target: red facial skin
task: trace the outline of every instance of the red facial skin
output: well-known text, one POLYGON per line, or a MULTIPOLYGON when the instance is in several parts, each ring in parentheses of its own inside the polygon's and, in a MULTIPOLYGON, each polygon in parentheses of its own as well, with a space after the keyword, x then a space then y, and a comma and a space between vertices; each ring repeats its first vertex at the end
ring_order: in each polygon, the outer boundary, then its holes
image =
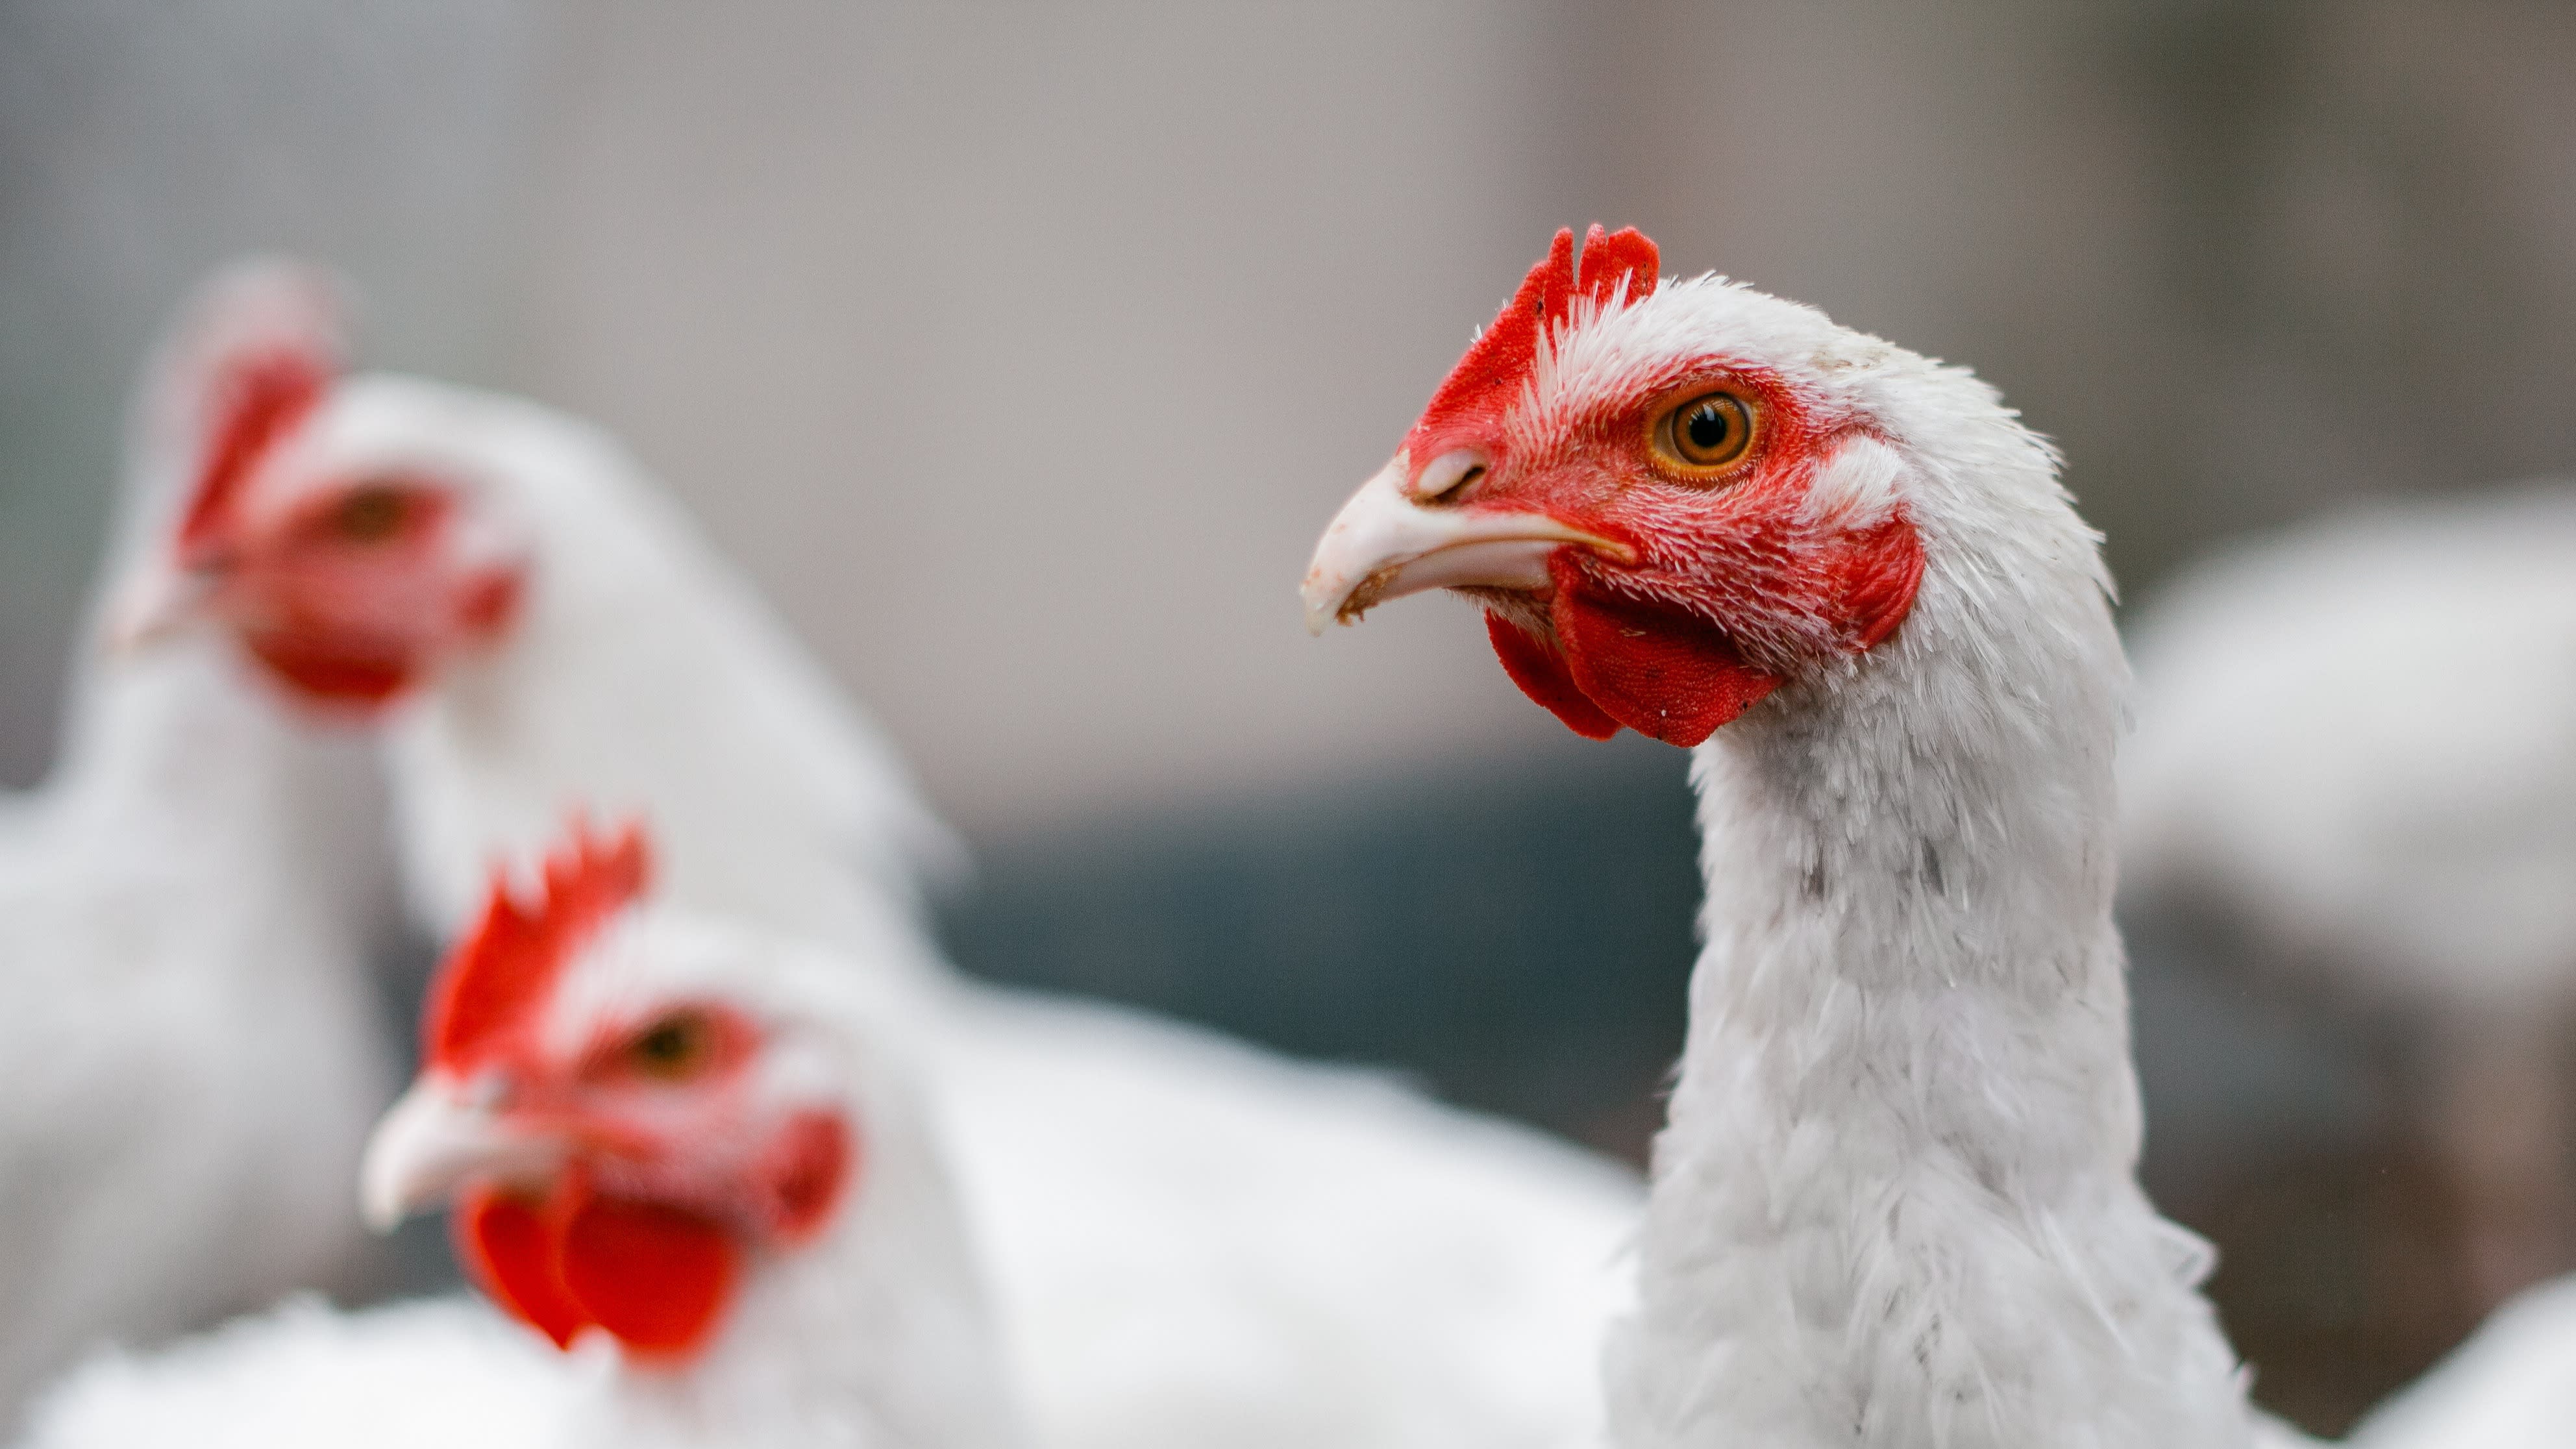
POLYGON ((271 677, 295 698, 324 712, 371 714, 420 684, 448 655, 486 643, 510 624, 525 588, 520 565, 467 561, 457 547, 460 494, 444 480, 419 476, 356 476, 281 493, 269 472, 328 403, 342 364, 335 340, 318 329, 284 336, 256 330, 234 351, 208 359, 194 385, 198 432, 195 473, 172 546, 174 566, 207 583, 202 612, 230 627, 271 677))
POLYGON ((805 1243, 829 1220, 856 1168, 855 1134, 838 1112, 812 1108, 767 1122, 747 1091, 748 1069, 762 1048, 756 1027, 719 1006, 684 1004, 641 1025, 605 1034, 574 1064, 527 1059, 484 1064, 509 1084, 505 1124, 572 1145, 564 1166, 542 1185, 482 1183, 463 1193, 454 1222, 460 1253, 478 1283, 500 1304, 563 1347, 593 1326, 613 1334, 632 1360, 675 1367, 702 1349, 722 1322, 746 1261, 757 1252, 805 1243), (636 1043, 677 1012, 703 1023, 711 1040, 703 1059, 678 1077, 639 1068, 636 1043))
POLYGON ((1551 587, 1535 593, 1474 590, 1489 609, 1488 634, 1507 672, 1528 695, 1581 735, 1606 739, 1623 726, 1680 746, 1696 745, 1789 679, 1874 646, 1892 634, 1910 607, 1924 567, 1920 537, 1901 507, 1860 525, 1804 517, 1806 496, 1821 467, 1864 429, 1770 373, 1720 353, 1671 360, 1623 381, 1611 396, 1576 415, 1515 419, 1541 325, 1566 325, 1580 296, 1603 308, 1634 305, 1652 293, 1656 263, 1652 244, 1632 231, 1609 236, 1592 229, 1576 280, 1570 233, 1565 233, 1453 374, 1406 440, 1405 455, 1416 470, 1456 448, 1475 449, 1488 471, 1443 507, 1543 514, 1625 547, 1628 560, 1569 545, 1550 559, 1551 587), (1739 462, 1710 477, 1663 458, 1650 441, 1654 425, 1669 409, 1718 389, 1735 393, 1758 415, 1752 446, 1739 462))
POLYGON ((366 478, 306 491, 289 506, 269 514, 236 515, 222 532, 201 543, 191 564, 213 582, 205 609, 231 627, 254 658, 295 695, 324 710, 370 713, 413 689, 448 656, 486 643, 508 628, 523 593, 523 572, 514 565, 472 566, 457 558, 458 498, 452 489, 424 478, 366 478))
POLYGON ((568 961, 642 893, 650 864, 637 827, 604 837, 580 829, 545 865, 543 899, 525 908, 497 881, 482 920, 446 964, 432 990, 424 1041, 430 1072, 468 1090, 494 1092, 501 1126, 515 1135, 562 1144, 565 1158, 545 1182, 474 1183, 463 1193, 453 1222, 460 1254, 478 1283, 502 1306, 564 1347, 591 1326, 608 1331, 639 1364, 684 1364, 719 1328, 748 1257, 810 1241, 832 1217, 858 1168, 857 1135, 841 1111, 819 1107, 782 1111, 764 1105, 753 1090, 754 1069, 768 1045, 758 1024, 719 1002, 668 1001, 631 1019, 602 1021, 575 1050, 549 1043, 541 1028, 568 961))

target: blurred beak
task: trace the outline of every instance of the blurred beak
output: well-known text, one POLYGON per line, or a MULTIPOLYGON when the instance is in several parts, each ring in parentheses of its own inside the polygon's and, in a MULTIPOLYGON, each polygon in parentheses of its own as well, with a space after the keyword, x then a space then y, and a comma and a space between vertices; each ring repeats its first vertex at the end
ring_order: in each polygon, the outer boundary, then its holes
MULTIPOLYGON (((1329 622, 1353 623, 1377 603, 1433 588, 1480 587, 1535 590, 1549 586, 1548 559, 1566 545, 1582 546, 1626 562, 1634 557, 1629 548, 1539 513, 1420 503, 1411 493, 1407 457, 1402 453, 1360 487, 1331 522, 1318 545, 1301 590, 1310 632, 1320 634, 1329 622)), ((1424 475, 1445 471, 1437 461, 1424 475)))
POLYGON ((125 583, 109 603, 105 625, 104 645, 111 653, 128 654, 147 649, 179 633, 201 618, 214 590, 215 578, 210 572, 162 562, 140 570, 125 583))
POLYGON ((361 1170, 361 1209, 368 1226, 379 1232, 389 1231, 410 1214, 444 1200, 469 1179, 531 1180, 544 1178, 562 1165, 567 1145, 559 1137, 511 1122, 497 1107, 470 1101, 462 1084, 425 1076, 382 1118, 367 1146, 361 1170))

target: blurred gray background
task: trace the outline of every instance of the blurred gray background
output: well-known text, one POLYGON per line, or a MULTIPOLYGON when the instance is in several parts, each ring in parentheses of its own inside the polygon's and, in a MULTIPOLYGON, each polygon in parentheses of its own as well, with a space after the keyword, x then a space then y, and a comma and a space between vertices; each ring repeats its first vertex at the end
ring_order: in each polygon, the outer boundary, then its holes
MULTIPOLYGON (((0 0, 0 778, 40 777, 77 607, 104 525, 121 403, 148 337, 193 278, 243 249, 284 249, 337 262, 363 287, 367 362, 522 390, 606 422, 685 499, 893 731, 985 865, 947 924, 961 957, 990 974, 1147 1001, 1307 1052, 1387 1063, 1447 1092, 1637 1154, 1679 1029, 1695 874, 1679 752, 1579 742, 1511 689, 1463 607, 1398 610, 1321 644, 1305 639, 1292 593, 1316 529, 1386 454, 1460 348, 1561 224, 1641 225, 1677 271, 1721 270, 1985 374, 2069 452, 2069 478, 2133 594, 2207 541, 2364 494, 2445 490, 2576 467, 2576 10, 2535 0, 1750 3, 902 3, 298 0, 0 0)), ((2133 921, 2153 1187, 2230 1253, 2218 1290, 2270 1399, 2328 1428, 2458 1331, 2407 1289, 2407 1161, 2382 1140, 2358 1045, 2239 985, 2193 922, 2133 921)))

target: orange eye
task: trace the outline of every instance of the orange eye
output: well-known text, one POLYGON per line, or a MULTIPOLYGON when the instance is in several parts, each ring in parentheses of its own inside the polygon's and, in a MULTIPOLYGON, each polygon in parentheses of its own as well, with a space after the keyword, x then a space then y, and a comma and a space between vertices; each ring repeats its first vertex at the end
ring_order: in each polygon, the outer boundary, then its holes
POLYGON ((1650 426, 1650 442, 1659 459, 1678 472, 1694 477, 1711 477, 1734 467, 1749 454, 1759 427, 1759 410, 1752 401, 1733 391, 1718 390, 1695 395, 1659 415, 1650 426))
POLYGON ((331 515, 332 527, 339 536, 347 541, 364 544, 381 543, 400 532, 410 514, 410 499, 401 489, 386 485, 369 485, 354 489, 341 500, 331 515))
POLYGON ((630 1039, 625 1052, 630 1065, 642 1075, 666 1081, 682 1081, 694 1076, 706 1067, 713 1055, 715 1033, 713 1023, 699 1012, 681 1011, 665 1016, 630 1039))

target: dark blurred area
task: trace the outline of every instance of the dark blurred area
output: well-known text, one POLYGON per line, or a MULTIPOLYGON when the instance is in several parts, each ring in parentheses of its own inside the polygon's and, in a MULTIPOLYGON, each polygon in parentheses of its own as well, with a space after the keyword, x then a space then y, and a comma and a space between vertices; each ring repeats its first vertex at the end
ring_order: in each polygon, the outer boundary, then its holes
MULTIPOLYGON (((1465 610, 1397 611, 1353 636, 1304 640, 1291 594, 1315 528, 1387 451, 1462 343, 1561 224, 1638 224, 1677 271, 1720 270, 1984 374, 2068 453, 2067 477, 2133 591, 2213 540, 2371 494, 2451 491, 2576 464, 2576 11, 2549 3, 1745 3, 891 5, 297 1, 177 10, 132 0, 0 0, 0 776, 32 781, 50 755, 57 684, 113 488, 118 411, 145 341, 191 279, 243 249, 289 249, 343 266, 365 292, 368 361, 526 391, 605 422, 665 477, 895 733, 983 862, 945 924, 960 960, 987 976, 1146 1003, 1300 1052, 1390 1065, 1444 1093, 1638 1156, 1680 1031, 1698 877, 1680 753, 1567 738, 1483 659, 1465 610)), ((2443 1214, 2373 1082, 2379 1042, 2259 980, 2227 923, 2130 913, 2152 1190, 2225 1252, 2217 1296, 2270 1404, 2327 1430, 2427 1363, 2468 1324, 2428 1270, 2443 1214)))

